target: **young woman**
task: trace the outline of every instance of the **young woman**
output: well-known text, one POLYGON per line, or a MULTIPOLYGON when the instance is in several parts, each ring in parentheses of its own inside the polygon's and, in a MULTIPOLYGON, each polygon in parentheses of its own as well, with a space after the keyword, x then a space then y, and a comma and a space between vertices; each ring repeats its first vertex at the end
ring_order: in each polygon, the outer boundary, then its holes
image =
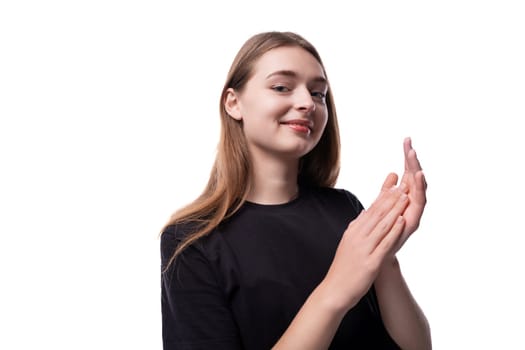
POLYGON ((405 283, 395 254, 418 226, 426 201, 426 185, 420 165, 409 139, 404 141, 405 171, 399 184, 397 174, 388 175, 374 203, 366 211, 351 192, 334 188, 339 170, 339 134, 335 108, 326 73, 317 50, 302 37, 293 33, 269 32, 255 35, 244 44, 232 64, 220 99, 221 133, 217 156, 208 184, 200 197, 174 214, 161 235, 162 275, 162 312, 164 349, 431 349, 429 325, 405 283))

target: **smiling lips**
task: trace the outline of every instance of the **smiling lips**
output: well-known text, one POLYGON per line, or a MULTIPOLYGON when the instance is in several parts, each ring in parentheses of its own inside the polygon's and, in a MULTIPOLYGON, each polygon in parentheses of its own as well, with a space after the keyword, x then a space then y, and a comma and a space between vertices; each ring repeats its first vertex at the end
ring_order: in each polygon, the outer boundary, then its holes
POLYGON ((302 133, 309 134, 312 132, 313 124, 311 121, 303 119, 294 119, 296 120, 292 120, 281 122, 281 124, 289 126, 289 127, 295 131, 302 133))

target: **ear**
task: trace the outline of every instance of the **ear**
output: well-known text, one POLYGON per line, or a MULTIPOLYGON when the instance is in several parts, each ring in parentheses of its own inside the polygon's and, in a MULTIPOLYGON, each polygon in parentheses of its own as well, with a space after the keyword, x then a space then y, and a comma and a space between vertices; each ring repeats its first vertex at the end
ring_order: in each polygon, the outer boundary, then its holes
POLYGON ((230 88, 229 88, 226 93, 224 104, 225 109, 229 116, 237 120, 242 120, 242 115, 240 109, 240 102, 237 94, 234 89, 230 88))

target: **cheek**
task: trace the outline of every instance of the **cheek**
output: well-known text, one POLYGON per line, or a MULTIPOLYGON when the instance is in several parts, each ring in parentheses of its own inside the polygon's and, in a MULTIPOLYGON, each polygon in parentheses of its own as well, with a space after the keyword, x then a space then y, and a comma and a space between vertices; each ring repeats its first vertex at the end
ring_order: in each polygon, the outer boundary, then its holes
POLYGON ((271 92, 265 96, 259 96, 256 102, 259 113, 268 117, 277 117, 281 116, 289 111, 292 107, 287 99, 283 97, 277 97, 273 95, 273 92, 271 92))
POLYGON ((321 135, 326 127, 328 120, 328 113, 325 109, 324 113, 319 114, 317 117, 317 119, 316 124, 321 126, 320 131, 321 135))
POLYGON ((275 99, 265 98, 259 98, 259 99, 247 101, 244 106, 242 113, 245 120, 245 122, 254 123, 259 123, 271 121, 277 121, 281 119, 288 112, 290 108, 286 104, 281 101, 275 99))

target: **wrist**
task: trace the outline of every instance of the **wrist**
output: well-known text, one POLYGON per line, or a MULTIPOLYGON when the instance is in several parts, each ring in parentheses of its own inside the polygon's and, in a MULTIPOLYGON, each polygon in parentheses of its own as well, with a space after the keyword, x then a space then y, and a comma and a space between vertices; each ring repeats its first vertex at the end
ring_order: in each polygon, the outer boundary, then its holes
POLYGON ((343 319, 342 318, 350 309, 356 305, 359 300, 359 298, 341 292, 341 288, 332 288, 330 282, 327 280, 323 280, 317 287, 312 294, 321 307, 329 313, 334 317, 343 319))
POLYGON ((377 283, 383 280, 397 276, 401 274, 400 264, 396 256, 394 254, 394 256, 387 258, 383 263, 376 279, 376 283, 377 283))

